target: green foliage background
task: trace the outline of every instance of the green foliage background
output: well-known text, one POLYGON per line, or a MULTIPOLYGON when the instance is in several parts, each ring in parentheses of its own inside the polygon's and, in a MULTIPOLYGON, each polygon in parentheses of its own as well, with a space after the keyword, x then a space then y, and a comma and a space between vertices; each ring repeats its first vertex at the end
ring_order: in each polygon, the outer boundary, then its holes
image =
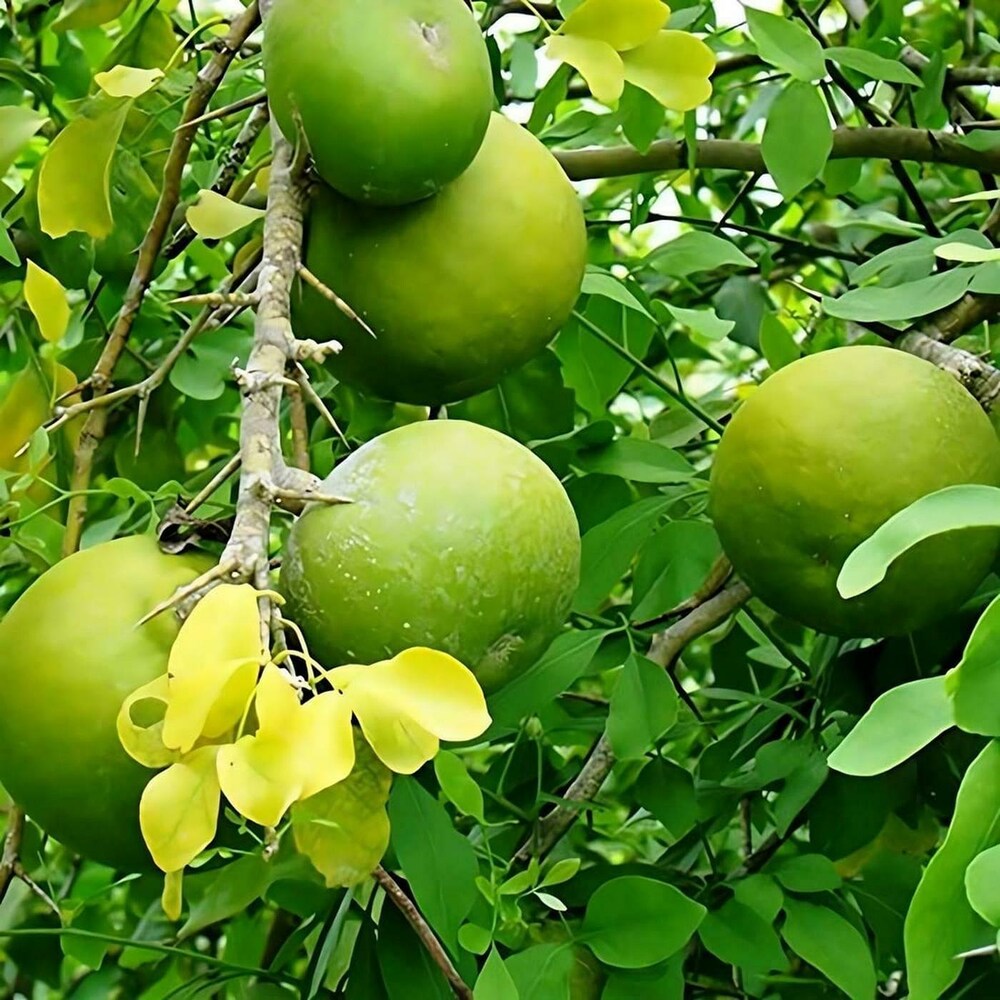
MULTIPOLYGON (((996 186, 1000 133, 996 128, 1000 9, 985 0, 880 0, 857 25, 860 3, 789 3, 777 19, 751 11, 722 21, 711 4, 679 0, 670 26, 702 34, 721 55, 710 104, 682 117, 631 86, 614 112, 591 101, 578 77, 538 63, 545 30, 517 3, 474 4, 488 35, 498 101, 586 178, 589 163, 572 151, 625 144, 693 161, 693 169, 580 180, 590 231, 590 266, 576 314, 548 350, 487 393, 448 407, 448 416, 482 422, 529 444, 565 482, 583 531, 583 579, 567 630, 528 674, 493 697, 489 744, 449 750, 413 778, 396 778, 389 803, 393 839, 384 867, 399 874, 478 1000, 852 997, 1000 996, 1000 971, 990 955, 956 963, 953 954, 995 943, 1000 762, 988 737, 951 728, 907 759, 905 747, 881 774, 855 778, 829 769, 826 758, 881 693, 956 665, 974 623, 1000 585, 993 575, 968 607, 928 633, 881 642, 844 642, 800 629, 751 599, 661 667, 649 660, 651 640, 698 590, 720 553, 706 509, 707 476, 719 426, 750 386, 801 355, 850 342, 894 342, 918 351, 937 311, 1000 292, 992 200, 956 200, 996 186), (618 759, 569 832, 538 862, 520 853, 598 744, 618 759), (763 166, 702 165, 714 138, 744 143, 763 166), (883 126, 852 158, 840 155, 830 121, 860 130, 883 126), (906 130, 948 129, 950 145, 927 140, 915 162, 898 157, 906 130), (933 254, 945 242, 984 250, 975 262, 945 269, 933 254), (904 917, 915 940, 929 945, 904 953, 904 917), (980 156, 983 169, 948 165, 980 156)), ((77 442, 72 432, 35 430, 26 456, 15 459, 19 379, 37 377, 38 428, 54 400, 53 362, 83 381, 92 370, 122 302, 186 96, 225 28, 206 3, 140 0, 8 0, 0 30, 0 108, 37 108, 48 120, 26 144, 1 131, 0 339, 0 499, 0 607, 61 556, 66 491, 77 442), (113 235, 98 244, 77 232, 54 240, 40 233, 34 202, 39 164, 59 130, 92 108, 95 73, 118 64, 165 69, 166 81, 133 104, 112 162, 113 235), (23 298, 24 262, 32 259, 71 289, 71 328, 57 344, 44 344, 23 298)), ((331 890, 286 844, 273 860, 250 853, 186 879, 186 922, 171 926, 160 913, 160 881, 80 863, 28 824, 20 858, 48 901, 15 880, 0 908, 5 995, 38 998, 346 997, 355 1000, 446 998, 450 990, 399 912, 373 886, 353 895, 331 890)), ((237 452, 239 397, 230 368, 251 346, 250 313, 240 310, 192 342, 154 393, 108 409, 108 430, 97 451, 83 543, 155 529, 173 547, 195 536, 218 549, 233 515, 236 484, 231 478, 190 519, 179 511, 237 452)), ((252 256, 260 225, 220 241, 178 240, 163 260, 113 380, 132 385, 155 372, 195 313, 176 298, 214 291, 252 256)), ((308 460, 322 476, 351 448, 427 412, 366 397, 312 365, 309 375, 344 434, 308 405, 308 460)), ((181 189, 184 200, 215 183, 250 109, 200 124, 181 189)), ((259 41, 242 49, 211 104, 225 108, 261 93, 259 41)), ((269 155, 265 131, 236 176, 233 196, 259 206, 255 177, 269 155)), ((996 362, 988 321, 965 327, 955 346, 996 362)), ((991 666, 1000 651, 1000 621, 982 623, 980 658, 991 666)), ((888 710, 881 727, 905 735, 912 715, 888 710)), ((554 20, 574 4, 540 5, 554 20)))

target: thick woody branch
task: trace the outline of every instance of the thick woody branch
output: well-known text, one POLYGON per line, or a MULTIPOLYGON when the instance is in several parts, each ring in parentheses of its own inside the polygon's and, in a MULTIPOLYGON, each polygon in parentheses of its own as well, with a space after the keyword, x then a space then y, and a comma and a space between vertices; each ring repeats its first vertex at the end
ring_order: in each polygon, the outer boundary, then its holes
MULTIPOLYGON (((196 129, 186 128, 175 133, 165 166, 160 194, 152 221, 139 249, 138 260, 116 321, 92 374, 90 384, 95 395, 103 395, 109 388, 114 370, 127 344, 132 328, 152 279, 156 260, 160 253, 180 197, 182 177, 196 134, 196 129)), ((255 1, 234 20, 220 47, 198 74, 182 115, 182 123, 191 121, 203 113, 243 43, 259 23, 258 5, 255 1)), ((89 484, 95 454, 106 428, 107 410, 99 407, 88 415, 77 447, 71 484, 73 495, 69 505, 63 545, 64 554, 69 554, 78 548, 86 513, 86 497, 84 492, 89 484)))
MULTIPOLYGON (((660 140, 652 145, 647 153, 641 153, 631 146, 556 151, 555 155, 569 177, 574 180, 594 179, 687 169, 695 165, 704 169, 727 169, 750 172, 764 172, 766 167, 759 143, 709 138, 697 141, 694 162, 689 159, 686 143, 676 140, 660 140)), ((897 127, 836 128, 830 159, 870 158, 952 165, 982 172, 1000 172, 1000 149, 980 151, 965 146, 954 133, 897 127)))
MULTIPOLYGON (((563 796, 563 801, 541 819, 533 837, 518 852, 515 859, 525 863, 533 856, 539 857, 547 853, 574 823, 585 804, 593 799, 612 769, 616 759, 605 731, 595 745, 582 769, 563 796)), ((751 597, 750 590, 741 582, 736 582, 699 606, 654 639, 647 656, 670 672, 685 648, 693 641, 719 625, 751 597)))
POLYGON ((913 331, 903 336, 895 345, 908 352, 931 362, 954 376, 981 404, 988 412, 1000 397, 1000 371, 971 353, 952 346, 919 331, 913 331))
POLYGON ((380 865, 374 872, 374 877, 389 898, 400 911, 415 932, 432 959, 444 975, 456 996, 464 1000, 473 1000, 473 991, 463 980, 451 961, 444 948, 413 902, 406 894, 391 875, 380 865))

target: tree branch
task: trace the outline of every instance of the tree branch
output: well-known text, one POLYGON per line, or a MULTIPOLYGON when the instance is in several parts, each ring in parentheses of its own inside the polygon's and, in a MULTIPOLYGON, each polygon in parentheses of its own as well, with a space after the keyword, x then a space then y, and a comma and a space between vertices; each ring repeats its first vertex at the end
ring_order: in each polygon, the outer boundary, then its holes
MULTIPOLYGON (((750 172, 767 171, 759 144, 733 140, 711 139, 697 141, 694 164, 689 161, 684 141, 668 139, 654 142, 645 155, 630 146, 555 151, 555 155, 570 179, 579 180, 627 176, 632 174, 683 170, 695 165, 703 169, 727 169, 750 172)), ((830 159, 877 158, 889 160, 947 164, 979 171, 1000 172, 1000 149, 978 151, 963 145, 954 133, 899 127, 836 128, 830 159)))
POLYGON ((432 959, 444 975, 456 996, 464 1000, 473 1000, 473 991, 464 981, 454 966, 442 945, 414 903, 404 892, 392 876, 380 864, 374 872, 375 879, 406 919, 415 932, 432 959))
MULTIPOLYGON (((582 805, 592 800, 611 771, 616 759, 605 731, 595 745, 582 769, 563 795, 563 800, 541 819, 533 835, 515 855, 515 860, 523 863, 545 854, 558 842, 579 816, 582 805)), ((669 672, 685 648, 694 640, 715 628, 751 597, 750 592, 744 583, 738 581, 693 610, 682 619, 655 637, 647 656, 669 672)))
POLYGON ((12 805, 8 813, 8 828, 4 839, 2 853, 0 857, 0 901, 3 900, 12 882, 18 873, 20 848, 23 835, 25 820, 25 815, 22 809, 16 805, 12 805))
MULTIPOLYGON (((109 389, 113 372, 124 350, 153 275, 156 260, 161 250, 180 197, 182 177, 196 134, 196 129, 182 128, 174 134, 164 171, 161 190, 152 221, 139 249, 138 260, 116 321, 92 374, 90 384, 95 395, 103 395, 109 389)), ((203 113, 243 43, 259 23, 258 0, 253 0, 250 6, 234 20, 219 49, 198 74, 182 113, 182 123, 191 121, 203 113)), ((70 489, 73 494, 68 507, 63 553, 68 555, 78 548, 86 514, 87 500, 85 493, 90 481, 94 456, 106 429, 107 411, 103 407, 92 411, 86 419, 76 451, 70 489)))

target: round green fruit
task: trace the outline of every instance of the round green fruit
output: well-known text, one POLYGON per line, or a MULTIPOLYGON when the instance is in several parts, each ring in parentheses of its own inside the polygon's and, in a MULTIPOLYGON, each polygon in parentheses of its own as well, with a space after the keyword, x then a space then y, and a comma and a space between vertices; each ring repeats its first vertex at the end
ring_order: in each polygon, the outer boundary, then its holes
POLYGON ((116 720, 123 701, 132 691, 166 672, 169 649, 179 629, 174 615, 164 614, 137 629, 135 624, 154 607, 208 567, 203 557, 162 555, 151 536, 136 536, 93 546, 58 563, 28 588, 0 624, 0 783, 29 816, 58 841, 86 857, 128 871, 153 868, 139 830, 139 798, 154 772, 128 758, 117 737, 116 720))
POLYGON ((264 38, 264 69, 270 105, 284 134, 293 142, 302 128, 319 175, 336 190, 355 200, 387 205, 399 205, 427 198, 467 169, 482 143, 493 104, 492 74, 487 50, 475 20, 462 0, 274 0, 264 38))
POLYGON ((1000 444, 986 415, 955 379, 926 361, 887 347, 857 346, 828 351, 801 359, 775 373, 744 402, 724 432, 711 473, 711 511, 725 552, 755 595, 784 615, 828 634, 854 636, 898 635, 912 631, 952 611, 973 592, 988 571, 997 551, 997 534, 989 529, 954 532, 923 541, 894 563, 884 581, 865 595, 845 601, 836 591, 836 581, 846 556, 885 521, 923 495, 960 483, 1000 485, 1000 444))
POLYGON ((313 653, 326 665, 377 662, 413 646, 426 646, 448 652, 470 667, 486 690, 495 690, 533 662, 557 632, 569 608, 579 577, 580 543, 575 514, 559 481, 533 453, 512 439, 479 425, 453 419, 414 423, 381 435, 344 460, 323 483, 322 491, 351 500, 345 505, 310 507, 294 525, 284 552, 280 585, 313 653))
POLYGON ((432 405, 461 399, 484 390, 541 351, 568 318, 580 291, 586 260, 586 228, 579 200, 555 159, 529 132, 499 115, 494 115, 484 144, 472 166, 435 198, 394 211, 358 205, 324 189, 315 197, 308 216, 307 266, 356 310, 376 334, 375 339, 308 285, 293 318, 298 335, 320 341, 339 339, 344 349, 330 364, 337 377, 394 401, 432 405))

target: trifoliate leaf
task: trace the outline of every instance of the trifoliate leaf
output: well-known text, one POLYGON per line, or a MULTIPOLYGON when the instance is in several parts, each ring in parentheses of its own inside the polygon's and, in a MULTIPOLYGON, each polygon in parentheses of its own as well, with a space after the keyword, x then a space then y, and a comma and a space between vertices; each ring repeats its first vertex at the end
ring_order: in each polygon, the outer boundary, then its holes
POLYGON ((165 872, 178 871, 195 859, 212 841, 216 831, 220 799, 220 789, 217 775, 216 760, 219 748, 214 745, 193 750, 181 760, 154 776, 146 786, 140 802, 140 826, 146 844, 155 863, 165 872))
POLYGON ((324 876, 329 887, 352 887, 368 877, 382 858, 388 845, 390 830, 386 807, 392 779, 391 773, 378 759, 364 740, 355 731, 356 764, 348 777, 317 794, 293 805, 291 812, 293 834, 296 846, 324 876))
POLYGON ((625 79, 649 93, 666 107, 676 111, 689 111, 706 102, 713 92, 710 78, 715 66, 715 54, 703 41, 686 32, 674 30, 659 31, 653 39, 640 47, 623 54, 625 79))
POLYGON ((95 74, 94 81, 109 96, 119 98, 137 98, 146 93, 165 76, 161 69, 144 69, 121 65, 117 65, 110 70, 95 74))
POLYGON ((265 214, 263 210, 245 206, 211 190, 200 190, 196 200, 187 210, 186 220, 192 229, 200 236, 207 239, 221 239, 262 218, 265 214))
POLYGON ((603 41, 618 51, 633 49, 649 41, 666 23, 670 15, 670 8, 659 0, 585 0, 565 19, 562 32, 567 36, 603 41))
POLYGON ((612 47, 603 41, 576 36, 552 35, 547 41, 545 53, 548 58, 560 62, 564 62, 576 68, 584 78, 596 99, 606 104, 614 104, 621 96, 624 88, 625 74, 622 58, 612 47))
POLYGON ((436 753, 439 739, 461 741, 473 739, 485 732, 491 722, 482 690, 471 671, 454 658, 442 652, 422 647, 413 647, 388 660, 367 667, 355 666, 336 668, 327 674, 333 684, 345 692, 366 737, 377 755, 391 768, 399 773, 412 773, 436 753))
POLYGON ((248 585, 222 585, 213 589, 199 602, 183 625, 171 649, 168 664, 169 694, 163 732, 166 746, 186 752, 203 736, 214 738, 225 734, 241 720, 256 684, 259 668, 264 658, 256 591, 248 585))
POLYGON ((163 741, 163 719, 168 699, 168 674, 164 675, 134 691, 123 703, 117 719, 117 730, 120 742, 128 754, 139 763, 149 768, 163 768, 179 760, 178 751, 167 748, 163 741))
POLYGON ((161 898, 161 903, 164 913, 168 920, 175 921, 180 919, 183 907, 183 869, 166 873, 164 879, 164 886, 161 898))
POLYGON ((51 144, 41 166, 38 190, 38 206, 41 229, 55 239, 72 231, 83 231, 95 238, 102 238, 112 230, 113 219, 109 197, 109 182, 112 157, 132 102, 126 100, 105 98, 90 104, 84 112, 65 127, 51 144))
POLYGON ((0 107, 0 178, 4 175, 22 149, 48 119, 45 115, 26 107, 11 105, 0 107))
POLYGON ((59 341, 65 334, 69 324, 70 310, 65 289, 56 278, 30 260, 27 264, 24 292, 26 302, 36 321, 43 339, 51 343, 59 341))
POLYGON ((354 748, 350 708, 346 698, 338 692, 326 692, 301 705, 295 689, 278 667, 267 666, 256 693, 255 710, 260 725, 257 732, 221 749, 218 760, 219 779, 224 795, 240 814, 265 827, 276 827, 292 803, 316 794, 348 777, 354 765, 354 748))

